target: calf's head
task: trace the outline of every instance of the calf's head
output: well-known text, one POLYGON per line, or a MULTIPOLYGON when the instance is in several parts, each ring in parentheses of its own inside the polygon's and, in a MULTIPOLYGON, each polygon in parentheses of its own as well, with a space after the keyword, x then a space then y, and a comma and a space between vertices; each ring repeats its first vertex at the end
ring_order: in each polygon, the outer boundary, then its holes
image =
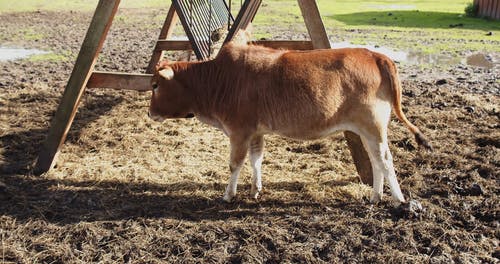
POLYGON ((152 84, 152 94, 149 111, 149 117, 156 121, 162 121, 168 118, 188 118, 195 117, 191 110, 190 95, 183 85, 178 81, 175 78, 173 69, 169 66, 159 66, 156 71, 152 79, 151 86, 152 84))

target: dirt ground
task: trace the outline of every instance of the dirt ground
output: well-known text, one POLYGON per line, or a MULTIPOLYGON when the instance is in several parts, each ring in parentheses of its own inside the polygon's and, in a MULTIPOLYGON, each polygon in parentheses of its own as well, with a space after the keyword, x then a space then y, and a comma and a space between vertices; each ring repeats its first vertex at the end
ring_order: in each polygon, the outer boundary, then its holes
MULTIPOLYGON (((149 93, 103 90, 87 90, 55 168, 42 176, 32 175, 33 165, 58 103, 92 14, 39 12, 0 15, 3 32, 0 36, 1 44, 45 49, 68 54, 69 60, 53 60, 0 62, 0 258, 5 263, 122 263, 339 263, 498 263, 500 257, 499 230, 500 102, 500 72, 498 67, 489 70, 462 65, 426 70, 411 65, 400 68, 404 89, 404 109, 409 119, 420 127, 435 147, 435 152, 419 151, 407 130, 395 118, 390 125, 390 141, 399 180, 405 196, 421 203, 422 208, 394 207, 386 195, 382 203, 372 206, 368 201, 370 187, 359 182, 345 142, 339 134, 319 141, 303 142, 267 135, 263 174, 264 195, 257 201, 249 198, 251 170, 247 163, 240 180, 238 199, 229 204, 220 200, 228 178, 228 141, 222 133, 193 119, 155 123, 146 117, 149 93), (27 29, 44 36, 30 40, 20 37, 20 32, 27 29)), ((135 22, 118 19, 113 26, 97 66, 98 70, 142 72, 147 65, 160 25, 148 23, 161 13, 157 11, 119 13, 135 22)), ((277 28, 277 35, 283 36, 292 34, 277 28)))

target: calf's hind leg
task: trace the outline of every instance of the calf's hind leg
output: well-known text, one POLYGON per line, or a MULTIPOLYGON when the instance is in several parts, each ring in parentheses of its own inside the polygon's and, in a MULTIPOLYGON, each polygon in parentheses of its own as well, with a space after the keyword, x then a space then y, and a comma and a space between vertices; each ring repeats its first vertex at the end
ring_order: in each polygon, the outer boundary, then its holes
POLYGON ((231 173, 230 179, 225 191, 223 198, 224 202, 225 201, 229 203, 236 194, 237 188, 237 183, 240 172, 242 166, 248 149, 249 141, 248 137, 235 136, 231 136, 230 139, 231 150, 230 159, 230 163, 229 165, 231 173))
POLYGON ((384 130, 379 136, 367 135, 362 136, 362 140, 367 150, 372 164, 373 172, 373 191, 371 199, 371 202, 376 202, 380 201, 383 193, 384 178, 388 181, 391 193, 394 200, 400 203, 405 201, 398 182, 397 181, 392 158, 387 141, 387 135, 384 130))
POLYGON ((253 175, 252 179, 251 196, 252 198, 257 199, 262 189, 262 181, 261 177, 262 177, 261 169, 263 157, 264 141, 262 135, 258 135, 253 137, 250 143, 250 159, 251 165, 253 169, 253 175))
POLYGON ((360 121, 357 126, 359 134, 366 149, 372 165, 373 175, 373 191, 371 201, 376 202, 380 201, 383 192, 384 178, 388 181, 390 189, 393 199, 397 202, 403 202, 405 201, 395 174, 392 157, 388 144, 387 131, 391 113, 391 103, 385 100, 378 100, 373 103, 372 108, 362 109, 358 110, 360 121))

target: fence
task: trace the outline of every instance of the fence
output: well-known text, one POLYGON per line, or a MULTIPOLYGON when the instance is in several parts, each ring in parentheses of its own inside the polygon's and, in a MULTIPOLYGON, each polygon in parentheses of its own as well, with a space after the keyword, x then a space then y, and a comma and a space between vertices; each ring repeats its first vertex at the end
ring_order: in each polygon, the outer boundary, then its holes
POLYGON ((488 17, 492 19, 500 19, 500 0, 474 0, 474 6, 475 4, 478 8, 478 16, 481 17, 488 17))

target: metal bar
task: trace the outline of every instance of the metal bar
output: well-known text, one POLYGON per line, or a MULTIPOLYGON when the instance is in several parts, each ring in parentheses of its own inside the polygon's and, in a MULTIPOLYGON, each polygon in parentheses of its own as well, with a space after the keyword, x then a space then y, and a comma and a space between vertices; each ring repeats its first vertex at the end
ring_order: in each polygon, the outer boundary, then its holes
MULTIPOLYGON (((207 59, 210 55, 210 49, 211 33, 215 30, 221 27, 227 22, 227 18, 234 20, 226 3, 224 0, 195 0, 189 1, 189 7, 187 1, 173 0, 176 9, 179 13, 179 17, 182 23, 188 37, 192 43, 192 47, 196 55, 199 60, 207 59)), ((161 48, 158 47, 154 50, 161 49, 161 48)))
POLYGON ((208 15, 208 11, 207 6, 205 4, 207 0, 202 0, 202 2, 198 4, 195 14, 196 20, 199 23, 196 23, 192 26, 196 29, 198 33, 196 37, 196 40, 202 48, 202 52, 203 58, 201 59, 205 59, 207 58, 209 53, 210 47, 208 43, 209 33, 210 32, 209 28, 210 28, 207 20, 206 19, 206 15, 208 15))
MULTIPOLYGON (((229 7, 226 1, 225 0, 221 0, 221 3, 224 5, 220 7, 224 10, 227 10, 228 15, 229 14, 231 21, 232 22, 234 22, 234 18, 232 14, 232 10, 229 7)), ((241 6, 240 7, 241 9, 241 6)))
MULTIPOLYGON (((212 45, 212 40, 211 36, 212 28, 211 29, 212 21, 212 17, 213 17, 212 13, 214 13, 212 6, 212 0, 208 0, 210 1, 208 6, 209 10, 209 21, 208 19, 209 27, 208 38, 209 43, 209 47, 213 46, 212 45)), ((210 49, 209 51, 209 56, 210 54, 210 49)))
POLYGON ((220 5, 219 4, 220 1, 212 1, 212 6, 214 13, 215 11, 216 17, 215 15, 216 19, 215 20, 218 27, 227 23, 227 12, 224 11, 226 10, 221 9, 220 5))
POLYGON ((186 15, 186 13, 187 9, 182 5, 182 1, 176 0, 172 0, 172 2, 178 12, 179 17, 181 22, 188 37, 191 41, 193 46, 194 44, 193 50, 198 59, 201 59, 202 57, 198 44, 194 41, 195 39, 188 21, 186 15))
POLYGON ((197 59, 206 59, 209 52, 209 46, 205 40, 209 31, 208 28, 208 24, 205 17, 208 13, 204 4, 207 0, 198 0, 204 2, 198 2, 194 7, 193 17, 195 18, 196 23, 193 23, 192 27, 195 33, 194 36, 194 40, 199 47, 202 57, 197 59))
MULTIPOLYGON (((227 24, 228 32, 231 26, 231 20, 229 16, 228 17, 227 24)), ((229 5, 228 9, 230 14, 231 12, 232 7, 231 4, 232 6, 232 1, 230 0, 229 1, 229 5)))

